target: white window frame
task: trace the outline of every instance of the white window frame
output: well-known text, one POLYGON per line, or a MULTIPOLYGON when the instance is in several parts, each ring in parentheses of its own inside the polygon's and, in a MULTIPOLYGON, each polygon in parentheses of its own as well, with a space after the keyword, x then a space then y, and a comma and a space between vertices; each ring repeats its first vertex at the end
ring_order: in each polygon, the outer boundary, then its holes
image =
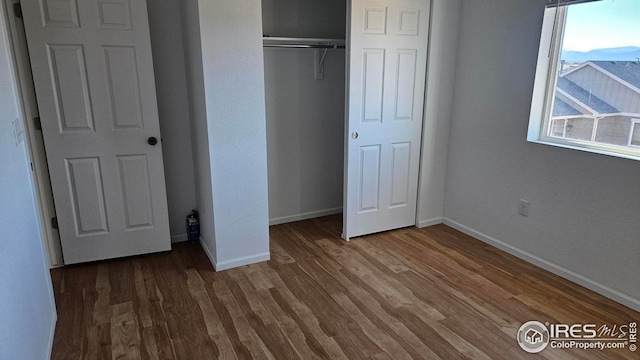
POLYGON ((634 145, 631 143, 633 138, 634 130, 636 126, 640 126, 640 119, 631 119, 631 124, 629 136, 628 140, 627 145, 633 147, 640 148, 640 145, 634 145))
MULTIPOLYGON (((529 142, 594 153, 636 160, 640 160, 640 147, 631 147, 607 144, 584 140, 569 139, 550 136, 548 130, 551 123, 551 116, 554 103, 556 83, 565 24, 567 5, 557 7, 550 7, 545 10, 538 55, 527 138, 529 142)), ((597 129, 597 120, 594 124, 594 130, 597 129)))

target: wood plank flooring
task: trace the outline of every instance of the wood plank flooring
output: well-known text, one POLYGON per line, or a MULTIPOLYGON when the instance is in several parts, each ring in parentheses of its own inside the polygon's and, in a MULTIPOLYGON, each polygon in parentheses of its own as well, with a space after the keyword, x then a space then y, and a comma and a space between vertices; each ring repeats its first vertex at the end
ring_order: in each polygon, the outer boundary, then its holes
POLYGON ((171 252, 66 267, 52 271, 58 314, 52 359, 449 359, 618 359, 638 359, 640 354, 624 350, 564 350, 547 348, 539 354, 531 355, 520 349, 515 339, 517 329, 525 322, 621 324, 640 320, 640 314, 588 290, 540 269, 443 225, 422 229, 408 228, 355 239, 348 244, 340 240, 341 218, 334 216, 271 227, 272 261, 216 273, 198 245, 177 244, 171 252))

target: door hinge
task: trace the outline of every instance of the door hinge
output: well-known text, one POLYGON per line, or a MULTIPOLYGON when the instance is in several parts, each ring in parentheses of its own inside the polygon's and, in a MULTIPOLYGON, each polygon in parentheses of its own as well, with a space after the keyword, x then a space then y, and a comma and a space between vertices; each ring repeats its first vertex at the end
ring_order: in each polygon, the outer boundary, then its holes
POLYGON ((40 131, 42 130, 41 119, 39 116, 38 117, 34 117, 34 123, 35 129, 40 131))
POLYGON ((20 3, 14 3, 13 5, 13 9, 15 17, 22 19, 23 17, 23 15, 21 5, 20 3))
POLYGON ((51 225, 53 229, 58 229, 58 221, 57 217, 53 217, 51 220, 51 225))

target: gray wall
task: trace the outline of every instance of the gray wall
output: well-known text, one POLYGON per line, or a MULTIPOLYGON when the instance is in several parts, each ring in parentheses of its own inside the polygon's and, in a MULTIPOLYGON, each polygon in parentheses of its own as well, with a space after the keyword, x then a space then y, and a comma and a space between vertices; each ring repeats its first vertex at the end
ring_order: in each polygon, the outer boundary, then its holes
POLYGON ((445 222, 564 276, 640 310, 640 240, 640 162, 525 142, 528 122, 541 25, 545 0, 463 0, 459 41, 445 204, 445 222), (529 217, 518 216, 519 199, 531 201, 529 217))
POLYGON ((154 60, 154 66, 163 151, 169 215, 172 241, 186 241, 185 217, 196 207, 195 192, 195 183, 191 139, 190 118, 185 69, 184 50, 182 35, 182 23, 180 15, 180 4, 178 0, 147 0, 151 42, 154 60))
POLYGON ((263 34, 275 37, 296 37, 345 39, 346 26, 346 0, 262 0, 263 34))
POLYGON ((418 224, 422 227, 441 223, 444 210, 444 199, 447 169, 447 159, 453 100, 453 91, 457 53, 458 34, 461 0, 432 0, 429 48, 427 68, 427 79, 425 97, 425 110, 424 117, 418 204, 418 224))
POLYGON ((200 228, 202 239, 209 240, 209 252, 216 254, 215 233, 213 215, 213 209, 210 156, 209 149, 209 141, 203 71, 202 53, 201 46, 198 0, 185 0, 181 2, 182 32, 184 43, 184 49, 187 85, 192 133, 193 134, 191 147, 193 155, 194 167, 194 176, 197 208, 200 212, 200 228))
POLYGON ((4 5, 0 3, 0 254, 0 335, 0 359, 32 360, 49 358, 56 317, 51 281, 45 256, 34 194, 28 155, 25 142, 16 143, 13 133, 13 123, 17 118, 20 123, 22 116, 17 105, 17 93, 8 54, 9 45, 7 35, 4 5))

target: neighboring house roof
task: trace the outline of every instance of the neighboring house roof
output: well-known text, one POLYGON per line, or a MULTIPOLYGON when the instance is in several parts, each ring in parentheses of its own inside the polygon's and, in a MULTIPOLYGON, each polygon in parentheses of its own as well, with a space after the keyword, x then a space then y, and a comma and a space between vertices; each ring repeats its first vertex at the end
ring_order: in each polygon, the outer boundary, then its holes
POLYGON ((601 72, 626 86, 635 92, 640 93, 640 62, 634 61, 586 61, 560 75, 565 76, 578 71, 588 66, 593 68, 601 72))
MULTIPOLYGON (((585 105, 599 113, 603 114, 608 113, 618 113, 619 110, 597 97, 593 95, 575 83, 563 77, 558 77, 557 88, 558 88, 585 105)), ((580 114, 580 111, 576 114, 570 114, 573 115, 580 114)), ((557 97, 555 102, 558 102, 557 97)), ((578 110, 571 108, 576 111, 578 110)), ((565 103, 565 105, 569 105, 565 103)), ((555 105, 554 110, 555 112, 555 105)))
POLYGON ((640 89, 640 62, 626 61, 590 61, 595 65, 600 67, 606 71, 640 89))
POLYGON ((570 106, 570 105, 556 97, 554 103, 553 111, 552 116, 556 117, 569 116, 578 115, 582 114, 581 112, 570 106))

